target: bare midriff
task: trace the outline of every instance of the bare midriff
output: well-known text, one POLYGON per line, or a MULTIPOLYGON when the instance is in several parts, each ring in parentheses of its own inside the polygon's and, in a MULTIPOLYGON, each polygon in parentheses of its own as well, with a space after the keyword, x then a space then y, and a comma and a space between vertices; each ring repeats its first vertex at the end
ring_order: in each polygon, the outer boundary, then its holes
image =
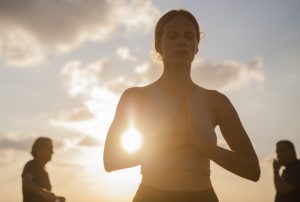
POLYGON ((212 187, 210 176, 204 173, 200 172, 185 170, 165 170, 157 171, 157 169, 154 173, 149 171, 143 174, 142 179, 142 184, 143 184, 154 187, 159 189, 171 191, 185 191, 190 192, 201 191, 209 189, 212 187))

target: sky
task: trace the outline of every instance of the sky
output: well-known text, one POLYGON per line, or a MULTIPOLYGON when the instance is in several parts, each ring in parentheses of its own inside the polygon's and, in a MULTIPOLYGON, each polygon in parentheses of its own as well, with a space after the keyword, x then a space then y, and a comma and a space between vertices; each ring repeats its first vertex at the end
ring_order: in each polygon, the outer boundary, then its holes
MULTIPOLYGON (((220 201, 225 202, 252 201, 273 202, 275 191, 272 179, 272 160, 275 156, 275 145, 278 140, 285 139, 291 140, 295 144, 296 150, 300 153, 300 106, 300 67, 300 12, 300 2, 296 0, 237 1, 173 0, 50 0, 0 0, 0 136, 0 200, 6 202, 22 201, 21 175, 24 164, 31 159, 30 153, 31 145, 37 136, 48 136, 54 140, 55 152, 51 162, 46 165, 55 194, 65 196, 67 201, 76 202, 82 201, 93 202, 105 201, 109 202, 130 201, 133 197, 141 179, 139 167, 108 173, 104 171, 102 158, 103 154, 103 145, 120 96, 127 87, 147 85, 159 78, 163 67, 155 60, 153 34, 155 24, 161 15, 171 9, 185 8, 195 15, 206 37, 200 42, 199 51, 192 66, 192 78, 198 85, 224 93, 234 105, 259 157, 261 169, 261 179, 257 182, 252 182, 234 175, 215 164, 211 164, 211 176, 213 185, 220 201)), ((217 128, 218 145, 228 147, 217 128)))

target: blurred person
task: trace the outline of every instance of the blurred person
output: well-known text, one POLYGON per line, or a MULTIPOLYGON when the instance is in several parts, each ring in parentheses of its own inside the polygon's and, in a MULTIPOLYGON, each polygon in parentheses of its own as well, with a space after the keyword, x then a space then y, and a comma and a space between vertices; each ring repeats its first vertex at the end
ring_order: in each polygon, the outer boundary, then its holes
POLYGON ((38 137, 33 143, 31 152, 33 159, 27 162, 24 167, 22 174, 22 182, 23 202, 64 202, 66 198, 57 196, 51 191, 51 186, 48 174, 46 170, 45 165, 50 161, 53 154, 53 147, 52 140, 47 137, 38 137))
POLYGON ((191 65, 198 50, 198 46, 202 35, 197 21, 191 13, 185 10, 171 10, 162 16, 156 25, 155 32, 155 49, 163 61, 163 73, 157 81, 146 86, 129 88, 122 95, 118 104, 114 118, 107 135, 104 151, 104 167, 108 172, 131 167, 141 165, 142 181, 133 200, 134 202, 149 201, 182 201, 217 202, 218 200, 211 183, 210 174, 210 159, 227 170, 246 179, 257 181, 260 176, 260 168, 256 153, 234 107, 226 96, 215 90, 209 90, 199 86, 191 80, 191 65), (132 122, 141 133, 143 144, 139 150, 131 154, 124 152, 121 146, 122 135, 132 122), (223 136, 231 150, 222 148, 216 144, 217 140, 214 129, 219 126, 223 136))
POLYGON ((276 147, 277 159, 274 159, 273 163, 274 179, 274 183, 276 191, 275 202, 300 202, 300 161, 297 157, 296 153, 295 148, 292 142, 287 140, 282 140, 276 143, 276 147), (283 166, 283 170, 280 176, 280 171, 283 166))

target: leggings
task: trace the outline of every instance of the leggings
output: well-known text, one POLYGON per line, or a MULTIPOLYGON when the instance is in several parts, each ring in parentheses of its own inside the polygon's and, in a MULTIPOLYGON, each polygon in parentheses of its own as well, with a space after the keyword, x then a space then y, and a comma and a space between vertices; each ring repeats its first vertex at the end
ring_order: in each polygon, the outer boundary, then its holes
POLYGON ((141 183, 132 202, 218 202, 218 199, 213 189, 213 188, 207 190, 195 192, 168 191, 164 190, 163 190, 150 186, 142 184, 141 183))

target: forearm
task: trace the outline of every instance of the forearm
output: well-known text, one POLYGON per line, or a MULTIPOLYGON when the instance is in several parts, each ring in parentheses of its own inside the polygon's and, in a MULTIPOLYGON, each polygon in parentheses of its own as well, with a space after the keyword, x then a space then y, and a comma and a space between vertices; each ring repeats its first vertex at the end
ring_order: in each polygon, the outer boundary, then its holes
POLYGON ((274 175, 274 183, 276 191, 279 191, 280 189, 280 185, 281 181, 279 173, 279 170, 274 169, 273 171, 274 175))
POLYGON ((140 165, 141 162, 139 153, 131 154, 127 154, 123 151, 115 152, 110 152, 106 151, 105 153, 104 151, 104 166, 106 171, 109 172, 122 169, 133 167, 139 165, 140 165))
POLYGON ((140 162, 132 161, 128 161, 120 160, 122 161, 114 160, 110 160, 109 162, 105 162, 104 165, 106 171, 108 172, 124 169, 129 168, 140 165, 140 162))
POLYGON ((48 191, 45 189, 44 189, 38 185, 31 181, 25 181, 24 183, 23 181, 23 186, 26 191, 38 194, 38 195, 43 196, 45 195, 45 192, 50 192, 48 191))
POLYGON ((260 176, 260 169, 258 160, 256 156, 252 156, 238 152, 228 150, 218 146, 212 146, 207 148, 206 152, 205 152, 207 156, 216 163, 227 170, 235 174, 253 181, 258 181, 258 180, 260 176))

